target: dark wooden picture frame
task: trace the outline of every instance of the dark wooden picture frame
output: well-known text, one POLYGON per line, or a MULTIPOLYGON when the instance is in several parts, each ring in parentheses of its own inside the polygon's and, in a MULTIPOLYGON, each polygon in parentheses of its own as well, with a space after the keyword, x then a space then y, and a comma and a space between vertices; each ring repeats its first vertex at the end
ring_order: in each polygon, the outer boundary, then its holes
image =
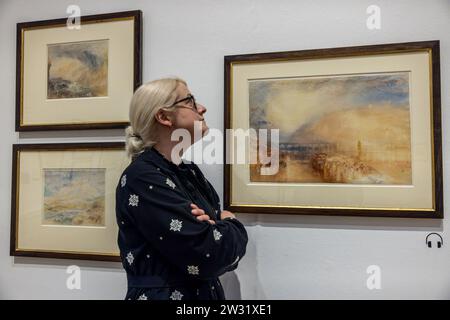
MULTIPOLYGON (((17 23, 16 70, 16 131, 68 130, 101 129, 108 129, 123 128, 129 124, 127 118, 119 121, 115 120, 109 121, 105 112, 105 120, 101 120, 97 122, 89 121, 68 121, 44 123, 24 123, 24 72, 25 68, 24 63, 24 47, 29 45, 25 43, 25 32, 32 31, 59 28, 66 26, 67 18, 17 23)), ((137 89, 142 83, 142 11, 141 10, 129 11, 103 14, 84 16, 80 16, 80 24, 81 28, 86 25, 97 26, 103 23, 124 21, 129 20, 133 20, 133 49, 130 45, 130 50, 133 50, 133 71, 132 82, 133 91, 137 89)), ((78 30, 66 30, 75 34, 78 30)), ((115 61, 115 65, 120 65, 121 61, 115 61)), ((43 65, 48 61, 39 61, 43 65)), ((38 72, 40 71, 44 72, 42 68, 38 68, 38 72)), ((122 107, 127 108, 128 104, 122 107)), ((34 49, 28 47, 27 50, 34 49)), ((90 119, 87 115, 85 119, 90 119)), ((32 73, 36 72, 34 69, 32 73)))
MULTIPOLYGON (((22 192, 20 183, 22 166, 21 161, 21 152, 43 152, 48 153, 48 160, 55 155, 51 152, 74 151, 90 152, 83 156, 91 162, 93 152, 112 151, 123 151, 123 157, 115 155, 118 159, 114 159, 113 163, 122 167, 111 167, 110 170, 114 170, 118 182, 121 173, 128 162, 125 155, 125 144, 121 142, 103 142, 101 143, 69 143, 47 144, 14 144, 12 150, 12 178, 11 213, 10 256, 16 256, 73 259, 107 261, 120 261, 119 251, 109 252, 97 252, 91 249, 84 251, 41 248, 42 244, 37 244, 38 236, 51 232, 49 228, 66 227, 63 239, 59 233, 58 238, 53 240, 60 246, 64 246, 64 242, 71 238, 77 238, 79 230, 77 225, 47 225, 42 222, 44 203, 43 195, 37 196, 39 205, 35 205, 33 214, 20 207, 20 203, 29 205, 27 201, 21 202, 20 196, 30 197, 30 193, 39 194, 39 190, 35 190, 29 186, 22 192), (32 219, 39 220, 24 228, 28 230, 45 228, 32 235, 26 235, 33 243, 33 248, 28 244, 24 247, 20 245, 20 237, 24 236, 20 231, 21 216, 24 223, 32 219), (27 219, 23 219, 24 214, 27 219), (25 190, 32 191, 27 193, 25 190), (38 215, 35 214, 40 211, 38 215)), ((114 208, 113 204, 104 203, 104 226, 99 228, 91 228, 93 233, 103 229, 105 233, 99 237, 103 237, 103 241, 112 247, 117 246, 116 241, 117 233, 115 213, 113 208, 107 213, 107 207, 114 208)), ((30 169, 24 173, 25 181, 30 181, 27 177, 32 176, 43 181, 42 174, 44 168, 30 169)), ((104 196, 105 203, 108 197, 114 199, 116 185, 111 184, 110 189, 105 191, 109 196, 104 196)), ((72 169, 76 167, 66 167, 62 163, 56 170, 72 169)), ((42 183, 38 183, 41 190, 46 190, 42 183)), ((53 241, 52 233, 49 240, 53 241)))
MULTIPOLYGON (((237 202, 233 197, 233 165, 230 161, 232 152, 231 139, 225 134, 224 143, 226 150, 224 157, 224 209, 244 213, 319 215, 344 216, 390 217, 413 218, 443 218, 443 187, 442 164, 440 66, 439 40, 428 41, 335 48, 282 52, 232 55, 224 56, 224 104, 225 108, 224 129, 235 129, 239 127, 233 124, 239 113, 247 107, 242 105, 247 104, 250 111, 249 92, 249 82, 255 79, 271 79, 263 76, 259 78, 254 76, 253 71, 248 71, 249 76, 238 78, 236 70, 252 70, 257 67, 263 70, 278 64, 285 64, 297 62, 319 62, 323 59, 349 59, 363 57, 392 57, 420 53, 428 53, 427 67, 431 71, 426 76, 430 86, 423 89, 430 97, 429 105, 422 106, 430 116, 429 123, 431 134, 429 139, 431 147, 429 151, 430 163, 432 173, 429 178, 430 184, 426 187, 433 204, 428 208, 412 207, 396 207, 382 206, 378 207, 326 206, 312 205, 306 201, 297 205, 282 205, 270 203, 237 202), (234 99, 240 102, 233 105, 234 99), (237 69, 243 66, 248 69, 237 69), (244 98, 238 98, 239 93, 244 98)), ((234 194, 252 194, 244 188, 234 194)), ((236 180, 240 180, 244 176, 235 174, 236 180)), ((259 199, 266 201, 263 196, 259 195, 259 199)), ((250 112, 246 110, 245 114, 250 116, 250 112)), ((247 179, 242 185, 249 184, 247 179)), ((322 194, 322 198, 327 198, 326 194, 322 194)), ((279 193, 275 188, 272 193, 279 193)), ((416 128, 411 127, 411 133, 416 128)), ((251 122, 245 118, 246 123, 251 122)), ((292 74, 285 77, 293 77, 292 74)), ((421 116, 416 113, 415 117, 421 116)))

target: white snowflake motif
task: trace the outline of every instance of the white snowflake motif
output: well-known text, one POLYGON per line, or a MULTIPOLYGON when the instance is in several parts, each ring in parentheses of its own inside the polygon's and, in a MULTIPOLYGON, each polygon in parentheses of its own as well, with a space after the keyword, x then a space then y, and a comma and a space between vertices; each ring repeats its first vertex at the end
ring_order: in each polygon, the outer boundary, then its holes
POLYGON ((139 300, 148 300, 148 297, 144 294, 143 294, 139 296, 138 299, 139 300))
POLYGON ((216 241, 221 240, 219 239, 223 236, 222 235, 219 231, 218 232, 215 228, 213 232, 214 238, 216 241))
POLYGON ((126 258, 130 266, 133 262, 134 260, 134 257, 132 253, 130 252, 129 252, 126 258))
POLYGON ((170 225, 170 230, 176 231, 180 231, 182 227, 182 221, 176 219, 172 219, 170 225))
POLYGON ((183 294, 180 294, 182 293, 176 290, 174 290, 171 295, 170 298, 172 300, 181 300, 183 296, 183 294))
POLYGON ((126 175, 123 175, 121 179, 121 187, 124 187, 126 185, 126 181, 127 181, 126 175))
POLYGON ((131 194, 133 195, 130 195, 129 201, 129 205, 132 206, 138 206, 139 201, 139 197, 137 195, 131 194))
POLYGON ((198 266, 187 266, 188 272, 190 274, 195 275, 199 275, 199 270, 198 266))
POLYGON ((175 189, 176 185, 175 184, 171 179, 167 178, 166 180, 166 184, 168 185, 173 189, 175 189))

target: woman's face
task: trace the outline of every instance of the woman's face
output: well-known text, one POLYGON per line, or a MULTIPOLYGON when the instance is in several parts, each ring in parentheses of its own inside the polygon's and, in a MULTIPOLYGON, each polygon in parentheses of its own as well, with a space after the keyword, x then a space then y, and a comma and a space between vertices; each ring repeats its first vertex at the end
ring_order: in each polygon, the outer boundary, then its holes
MULTIPOLYGON (((174 112, 173 124, 173 128, 176 129, 180 128, 188 130, 191 135, 191 141, 195 142, 194 138, 200 139, 207 133, 208 129, 204 116, 207 110, 201 103, 195 102, 197 108, 195 108, 193 99, 188 99, 178 103, 175 105, 177 106, 174 112), (197 133, 198 137, 194 137, 194 129, 195 121, 199 121, 201 125, 201 134, 197 133)), ((180 83, 176 90, 177 95, 176 100, 177 101, 190 97, 191 93, 187 86, 181 83, 180 83)))

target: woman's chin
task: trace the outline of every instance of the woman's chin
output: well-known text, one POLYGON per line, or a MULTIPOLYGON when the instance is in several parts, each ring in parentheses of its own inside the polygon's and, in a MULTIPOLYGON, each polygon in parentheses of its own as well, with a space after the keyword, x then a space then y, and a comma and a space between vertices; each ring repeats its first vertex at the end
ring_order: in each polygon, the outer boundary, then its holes
POLYGON ((206 136, 209 132, 209 128, 206 123, 207 122, 203 122, 202 131, 202 137, 206 136))

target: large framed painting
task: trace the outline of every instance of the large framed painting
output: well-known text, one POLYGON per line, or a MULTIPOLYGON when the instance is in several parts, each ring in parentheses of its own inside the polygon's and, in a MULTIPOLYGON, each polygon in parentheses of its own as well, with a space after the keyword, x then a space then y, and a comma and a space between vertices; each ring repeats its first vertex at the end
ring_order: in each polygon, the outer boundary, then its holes
POLYGON ((108 142, 104 143, 50 144, 13 144, 12 201, 10 254, 14 256, 23 256, 113 261, 120 261, 117 240, 118 229, 115 214, 115 190, 121 174, 128 164, 124 144, 120 142, 108 142))
POLYGON ((122 128, 128 124, 128 106, 134 91, 141 83, 142 54, 142 15, 141 11, 129 11, 80 17, 80 29, 66 27, 67 18, 19 23, 17 25, 16 90, 16 131, 59 130, 122 128))
POLYGON ((371 216, 387 217, 443 218, 439 45, 439 41, 418 42, 256 54, 225 56, 225 129, 229 130, 225 138, 226 151, 225 158, 224 197, 225 208, 232 211, 250 213, 371 216))

